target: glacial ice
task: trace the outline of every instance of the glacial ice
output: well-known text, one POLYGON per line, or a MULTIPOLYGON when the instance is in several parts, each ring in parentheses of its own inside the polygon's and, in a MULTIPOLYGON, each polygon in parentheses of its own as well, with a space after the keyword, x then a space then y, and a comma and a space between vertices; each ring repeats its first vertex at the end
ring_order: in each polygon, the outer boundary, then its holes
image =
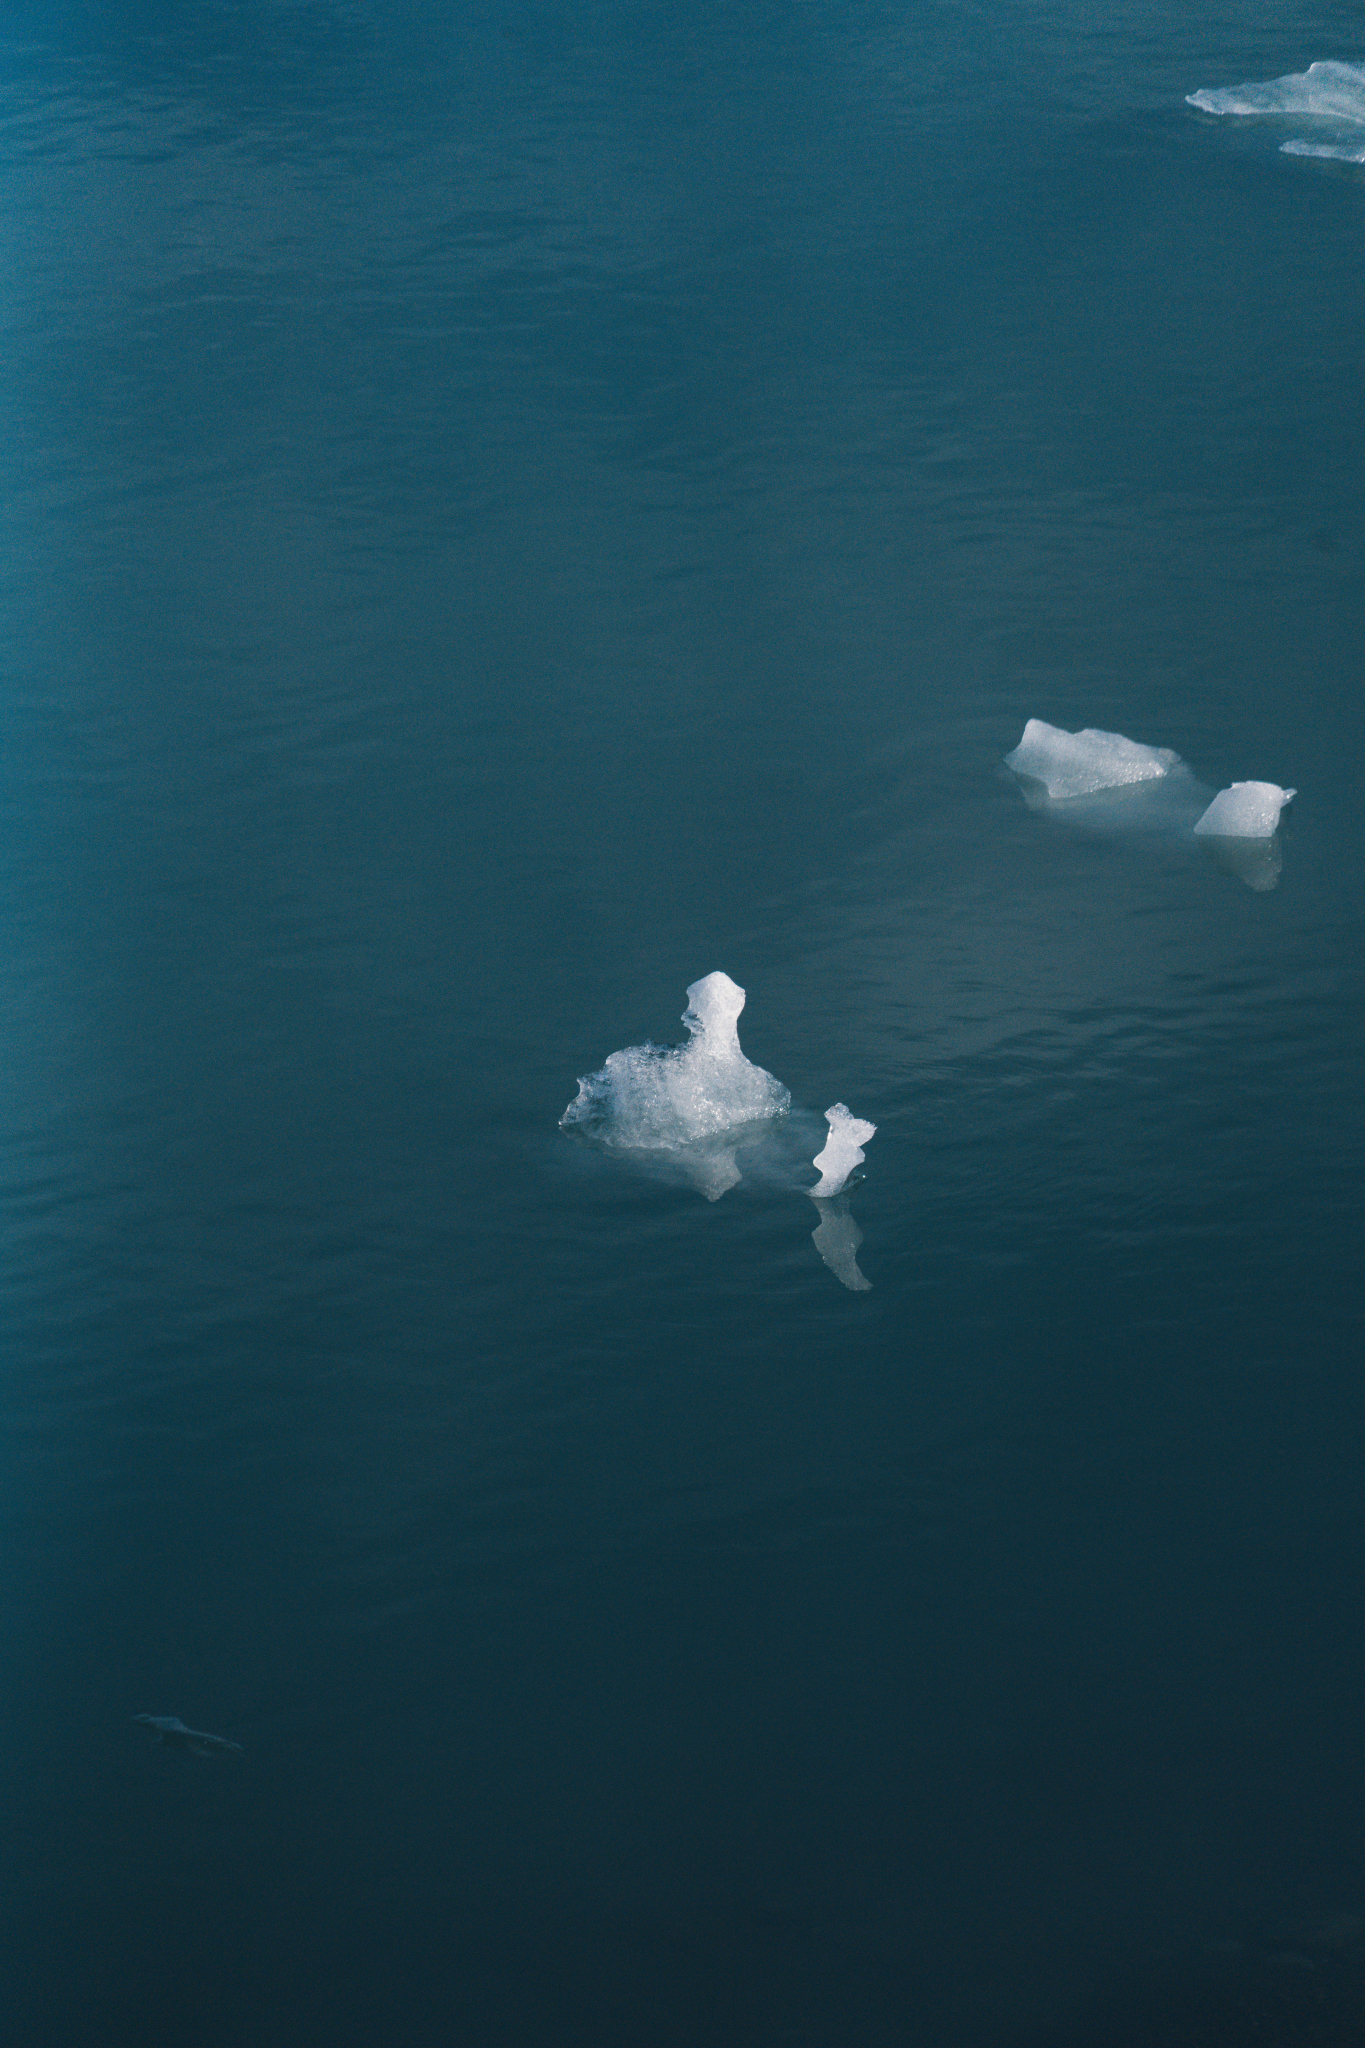
POLYGON ((829 1200, 821 1199, 812 1191, 811 1198, 821 1219, 812 1233, 812 1240, 824 1264, 846 1288, 852 1291, 870 1291, 871 1285, 859 1268, 856 1255, 863 1236, 848 1208, 847 1198, 842 1196, 829 1200))
POLYGON ((1365 67, 1332 60, 1311 63, 1305 73, 1288 75, 1269 81, 1218 89, 1205 88, 1186 96, 1188 104, 1214 115, 1277 116, 1312 120, 1332 134, 1332 139, 1306 140, 1296 137, 1280 145, 1286 153, 1365 163, 1365 67))
POLYGON ((1071 733, 1030 717, 1019 745, 1005 757, 1005 764, 1019 777, 1042 784, 1050 799, 1069 799, 1108 789, 1146 782, 1185 772, 1185 764, 1173 750, 1145 745, 1116 733, 1090 728, 1071 733))
POLYGON ((1296 791, 1265 782, 1235 782, 1219 792, 1192 828, 1196 834, 1245 839, 1268 839, 1277 829, 1282 808, 1295 797, 1296 791))
POLYGON ((133 1716, 134 1721, 153 1730, 159 1745, 184 1749, 198 1755, 239 1757, 244 1754, 242 1745, 223 1737, 189 1728, 176 1716, 154 1716, 143 1712, 133 1716))
POLYGON ((580 1079, 578 1094, 559 1122, 612 1148, 671 1154, 696 1153, 696 1182, 713 1201, 740 1177, 732 1151, 705 1143, 744 1124, 783 1115, 790 1106, 790 1093, 772 1074, 750 1062, 740 1048, 736 1022, 745 1005, 745 991, 724 973, 715 972, 688 986, 689 1007, 682 1018, 690 1037, 686 1045, 669 1047, 647 1044, 612 1053, 601 1070, 580 1079))
POLYGON ((830 1127, 828 1139, 813 1163, 821 1172, 821 1178, 809 1191, 813 1198, 825 1199, 838 1195, 844 1187, 852 1170, 864 1161, 865 1155, 861 1147, 875 1135, 875 1124, 855 1118, 844 1104, 836 1103, 825 1114, 830 1127))

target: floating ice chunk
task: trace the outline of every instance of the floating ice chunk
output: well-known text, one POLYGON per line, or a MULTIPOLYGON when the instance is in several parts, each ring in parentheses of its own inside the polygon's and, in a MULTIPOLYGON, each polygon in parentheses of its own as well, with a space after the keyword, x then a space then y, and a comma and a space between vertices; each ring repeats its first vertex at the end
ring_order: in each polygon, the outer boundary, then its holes
POLYGON ((860 1148, 875 1135, 876 1125, 855 1118, 844 1104, 836 1103, 825 1113, 830 1129, 827 1141, 812 1163, 821 1171, 821 1178, 810 1191, 813 1197, 826 1198, 837 1195, 843 1189, 851 1171, 864 1160, 865 1154, 860 1148))
POLYGON ((1173 750, 1144 745, 1119 734, 1091 728, 1071 733, 1030 717, 1019 745, 1005 757, 1005 764, 1019 777, 1042 784, 1051 799, 1069 799, 1102 790, 1156 780, 1185 770, 1185 764, 1173 750))
POLYGON ((1192 828, 1196 834, 1249 839, 1268 839, 1276 831, 1283 806, 1292 800, 1297 791, 1264 782, 1238 782, 1219 792, 1192 828))
POLYGON ((857 1265, 856 1253, 862 1241, 862 1233, 849 1211, 846 1197, 841 1196, 831 1200, 820 1199, 812 1190, 811 1198, 821 1219, 812 1234, 812 1240, 823 1262, 841 1283, 851 1291, 870 1291, 871 1285, 857 1265))
POLYGON ((1187 104, 1214 115, 1275 116, 1311 119, 1333 133, 1333 140, 1306 141, 1295 137, 1280 146, 1287 153, 1365 163, 1365 67, 1329 60, 1312 63, 1304 74, 1289 74, 1273 80, 1218 89, 1202 89, 1187 96, 1187 104))
MULTIPOLYGON (((648 1044, 612 1053, 600 1071, 580 1079, 578 1095, 560 1118, 562 1128, 578 1130, 613 1148, 676 1153, 747 1123, 782 1115, 790 1106, 790 1093, 774 1076, 747 1060, 740 1047, 736 1023, 746 1001, 745 991, 719 971, 690 985, 683 1021, 691 1037, 684 1046, 667 1048, 648 1044)), ((716 1185, 713 1200, 740 1176, 732 1154, 714 1153, 706 1177, 716 1185)))
POLYGON ((242 1745, 223 1737, 189 1728, 175 1716, 155 1716, 142 1713, 134 1716, 135 1722, 150 1727, 155 1733, 158 1744, 187 1750, 197 1755, 210 1756, 239 1757, 244 1754, 242 1745))

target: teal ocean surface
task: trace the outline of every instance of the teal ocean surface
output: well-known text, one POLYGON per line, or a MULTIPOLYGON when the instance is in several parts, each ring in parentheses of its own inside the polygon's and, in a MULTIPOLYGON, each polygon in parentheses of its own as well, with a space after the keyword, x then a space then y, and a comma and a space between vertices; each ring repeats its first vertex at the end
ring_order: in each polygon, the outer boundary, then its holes
POLYGON ((1235 9, 1163 1, 532 6, 149 3, 13 8, 1 37, 0 1130, 6 1924, 0 2035, 15 2048, 900 2048, 1318 2048, 1365 2039, 1361 1014, 1365 988, 1365 23, 1347 4, 1235 9), (1170 752, 1169 773, 1051 799, 1003 765, 1031 719, 1170 752), (1215 793, 1246 780, 1295 789, 1272 841, 1194 833, 1215 793), (811 1201, 833 1104, 876 1129, 843 1191, 811 1201))

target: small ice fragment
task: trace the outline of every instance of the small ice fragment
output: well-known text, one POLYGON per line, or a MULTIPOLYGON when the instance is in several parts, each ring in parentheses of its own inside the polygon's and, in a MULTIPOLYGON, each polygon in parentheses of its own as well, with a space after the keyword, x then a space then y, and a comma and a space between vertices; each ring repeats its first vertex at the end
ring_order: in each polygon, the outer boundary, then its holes
POLYGON ((133 1717, 134 1721, 154 1730, 158 1744, 187 1750, 198 1755, 232 1756, 237 1757, 244 1755, 242 1745, 223 1737, 189 1728, 176 1716, 155 1716, 141 1712, 133 1717))
POLYGON ((1089 728, 1071 733, 1030 717, 1019 745, 1005 757, 1005 763, 1016 775, 1043 784, 1050 799, 1068 799, 1101 790, 1153 780, 1184 770, 1185 764, 1173 750, 1143 745, 1120 734, 1089 728))
POLYGON ((824 1264, 846 1288, 852 1291, 870 1291, 872 1283, 866 1279, 857 1263, 857 1251, 862 1241, 862 1234, 849 1210, 846 1196, 827 1201, 819 1198, 811 1192, 821 1220, 812 1234, 812 1240, 824 1264))
POLYGON ((854 1118, 844 1103, 836 1103, 825 1114, 830 1127, 830 1134, 823 1149, 812 1162, 821 1172, 821 1178, 809 1192, 813 1198, 828 1198, 837 1195, 843 1188, 852 1170, 864 1161, 865 1155, 861 1147, 875 1135, 876 1125, 854 1118))
POLYGON ((1297 791, 1264 782, 1238 782, 1219 792, 1193 827, 1195 834, 1252 839, 1267 839, 1276 831, 1283 806, 1292 800, 1297 791))
MULTIPOLYGON (((736 1022, 745 1005, 745 991, 723 973, 717 971, 690 985, 683 1021, 690 1035, 688 1044, 668 1048, 647 1044, 612 1053, 600 1071, 580 1079, 578 1095, 560 1118, 562 1128, 579 1130, 613 1148, 676 1152, 750 1122, 782 1115, 790 1106, 790 1093, 774 1076, 747 1060, 740 1047, 736 1022)), ((739 1176, 731 1156, 729 1180, 722 1165, 713 1199, 739 1176)))

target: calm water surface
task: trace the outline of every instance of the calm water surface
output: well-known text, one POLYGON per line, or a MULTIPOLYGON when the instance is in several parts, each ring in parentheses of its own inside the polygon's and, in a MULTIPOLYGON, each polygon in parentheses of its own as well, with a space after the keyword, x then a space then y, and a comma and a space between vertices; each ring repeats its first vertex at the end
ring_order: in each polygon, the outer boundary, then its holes
POLYGON ((1058 5, 451 8, 193 4, 11 13, 0 68, 4 1120, 5 2040, 29 2044, 536 2044, 983 2048, 1102 2037, 1097 2012, 1214 1967, 1243 2002, 1353 1998, 1364 1911, 1360 1142, 1365 682, 1365 184, 1360 173, 1278 154, 1284 130, 1201 120, 1185 93, 1363 55, 1356 9, 1058 5), (791 1140, 751 1147, 721 1201, 573 1142, 556 1125, 581 1076, 618 1046, 679 1038, 686 983, 721 967, 748 989, 743 1045, 793 1091, 791 1140), (1031 714, 1175 747, 1209 791, 1246 776, 1296 785, 1277 889, 1253 892, 1181 834, 1089 829, 1031 811, 999 763, 1031 714), (849 1205, 868 1291, 848 1291, 817 1254, 801 1144, 836 1099, 879 1126, 849 1205), (132 1714, 170 1714, 243 1743, 240 1765, 156 1749, 132 1714))

